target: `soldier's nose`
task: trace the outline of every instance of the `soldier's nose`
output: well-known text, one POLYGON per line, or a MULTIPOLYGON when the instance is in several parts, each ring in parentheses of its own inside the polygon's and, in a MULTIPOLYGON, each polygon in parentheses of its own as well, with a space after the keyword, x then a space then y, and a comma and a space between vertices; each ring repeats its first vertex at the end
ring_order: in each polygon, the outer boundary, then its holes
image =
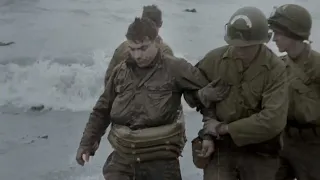
POLYGON ((137 59, 138 58, 140 53, 137 51, 136 51, 132 52, 132 54, 133 58, 137 59))

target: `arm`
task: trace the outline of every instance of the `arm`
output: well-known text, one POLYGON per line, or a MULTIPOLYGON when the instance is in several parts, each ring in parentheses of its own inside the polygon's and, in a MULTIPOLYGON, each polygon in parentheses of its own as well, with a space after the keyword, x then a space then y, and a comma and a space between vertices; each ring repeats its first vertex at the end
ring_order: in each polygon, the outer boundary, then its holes
POLYGON ((270 73, 269 78, 265 87, 264 91, 262 95, 262 103, 261 101, 262 110, 258 113, 254 114, 249 117, 238 120, 228 124, 228 131, 236 145, 241 146, 258 143, 271 139, 281 133, 284 128, 286 124, 288 107, 288 88, 286 74, 284 66, 278 64, 270 73))
POLYGON ((107 85, 107 83, 112 73, 114 68, 124 60, 126 59, 128 55, 126 42, 124 42, 118 46, 114 52, 112 59, 111 59, 105 74, 105 77, 104 81, 106 87, 107 85))
POLYGON ((110 113, 112 106, 114 100, 116 96, 116 92, 114 90, 114 79, 116 75, 117 71, 116 68, 112 73, 112 74, 103 93, 99 98, 90 115, 89 119, 87 123, 80 143, 80 147, 83 147, 88 149, 92 149, 95 142, 100 142, 101 137, 105 134, 105 130, 106 130, 110 123, 110 113))
POLYGON ((175 66, 172 67, 175 69, 173 69, 176 74, 177 83, 179 88, 184 92, 185 99, 190 106, 193 107, 197 106, 197 107, 201 109, 200 112, 202 113, 203 117, 203 121, 205 125, 204 128, 204 138, 207 139, 211 139, 212 133, 207 130, 207 128, 206 124, 214 124, 219 123, 216 119, 215 109, 213 105, 207 108, 201 104, 199 100, 198 101, 197 91, 206 86, 209 82, 205 76, 201 73, 199 69, 193 66, 189 63, 183 59, 179 61, 176 61, 175 66))

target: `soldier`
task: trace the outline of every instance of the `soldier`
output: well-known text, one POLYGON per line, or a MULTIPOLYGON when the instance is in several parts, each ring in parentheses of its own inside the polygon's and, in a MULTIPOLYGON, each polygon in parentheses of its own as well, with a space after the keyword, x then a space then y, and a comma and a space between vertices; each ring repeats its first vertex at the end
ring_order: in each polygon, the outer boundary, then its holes
MULTIPOLYGON (((141 180, 145 179, 162 180, 181 180, 179 157, 186 141, 185 136, 185 129, 183 117, 180 110, 181 100, 181 95, 185 92, 195 92, 209 83, 199 70, 183 59, 178 59, 172 56, 164 54, 157 45, 156 41, 157 33, 157 27, 149 18, 136 18, 133 23, 129 26, 126 36, 129 49, 129 56, 121 61, 114 69, 111 75, 103 94, 101 95, 92 112, 83 134, 77 154, 76 159, 79 164, 83 165, 96 150, 96 142, 99 142, 111 122, 111 129, 108 135, 108 140, 115 150, 110 155, 103 169, 104 179, 113 180, 141 180)), ((225 97, 229 87, 220 85, 215 87, 213 92, 218 98, 225 97)), ((201 108, 205 122, 214 120, 214 114, 205 108, 201 108)), ((210 141, 206 139, 203 144, 203 153, 206 155, 211 153, 213 149, 210 141)))
POLYGON ((281 180, 294 179, 295 176, 298 180, 320 180, 320 175, 319 171, 320 163, 320 113, 319 109, 320 105, 320 54, 312 49, 309 44, 304 42, 309 40, 310 33, 312 25, 312 19, 310 13, 304 8, 298 5, 292 4, 285 4, 276 9, 268 20, 270 27, 274 33, 273 40, 276 44, 280 52, 287 52, 286 56, 282 57, 286 65, 286 69, 289 83, 289 107, 286 130, 284 134, 284 147, 281 153, 282 161, 281 167, 277 175, 277 179, 281 180))
MULTIPOLYGON (((205 130, 202 130, 203 134, 212 136, 214 140, 215 150, 209 163, 204 166, 204 180, 274 180, 279 166, 279 153, 281 146, 280 135, 286 124, 286 120, 288 105, 286 76, 285 65, 275 54, 263 44, 269 41, 268 34, 268 24, 265 15, 258 9, 254 7, 244 7, 237 10, 231 17, 225 27, 226 33, 224 38, 228 45, 212 50, 196 65, 211 81, 220 77, 222 81, 232 85, 228 97, 220 102, 216 103, 216 121, 209 121, 204 123, 205 130)), ((211 98, 211 94, 206 92, 212 88, 210 84, 199 91, 199 95, 204 104, 208 104, 206 101, 211 98)))
MULTIPOLYGON (((125 59, 128 55, 128 45, 127 41, 125 41, 119 45, 116 49, 110 62, 106 72, 105 79, 105 87, 114 67, 120 63, 120 60, 125 59)), ((155 5, 150 5, 152 6, 144 6, 143 8, 142 17, 145 17, 150 19, 156 24, 157 28, 157 33, 158 33, 163 24, 162 17, 162 13, 160 9, 155 5)), ((156 39, 156 41, 159 45, 160 49, 164 52, 162 53, 167 53, 171 55, 173 55, 173 51, 172 50, 167 44, 163 42, 162 38, 158 35, 156 39)))

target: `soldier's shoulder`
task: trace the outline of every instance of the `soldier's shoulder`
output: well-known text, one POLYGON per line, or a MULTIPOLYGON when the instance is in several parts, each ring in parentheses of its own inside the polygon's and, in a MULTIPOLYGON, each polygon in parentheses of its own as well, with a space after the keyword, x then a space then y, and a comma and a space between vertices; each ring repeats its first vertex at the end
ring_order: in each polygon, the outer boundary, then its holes
POLYGON ((204 56, 208 58, 213 57, 220 57, 228 50, 229 46, 227 45, 223 46, 222 46, 209 51, 209 52, 204 56))
POLYGON ((128 41, 126 40, 121 43, 120 44, 117 49, 119 48, 128 47, 128 41))
POLYGON ((168 54, 164 54, 163 56, 163 60, 165 65, 168 69, 170 72, 174 72, 174 73, 178 71, 187 71, 187 69, 194 67, 192 64, 185 59, 180 57, 173 56, 168 54))
POLYGON ((118 46, 115 50, 115 54, 118 53, 118 54, 123 53, 125 53, 128 49, 128 41, 123 41, 122 43, 118 45, 118 46))
POLYGON ((170 48, 171 50, 171 47, 165 42, 161 42, 160 44, 162 48, 170 48))
POLYGON ((319 64, 320 62, 320 53, 317 51, 312 49, 310 52, 310 56, 311 60, 315 62, 317 64, 319 64))
POLYGON ((163 42, 161 43, 160 44, 160 48, 162 52, 162 53, 172 55, 174 55, 172 48, 167 44, 163 42))
POLYGON ((126 61, 121 61, 120 63, 116 65, 114 69, 118 71, 121 70, 127 69, 127 65, 126 61))
POLYGON ((200 68, 202 67, 205 68, 210 68, 222 59, 224 52, 225 54, 229 47, 228 45, 220 47, 219 47, 209 51, 209 52, 205 54, 205 56, 195 65, 200 68))
POLYGON ((164 53, 162 54, 162 58, 166 64, 174 65, 178 65, 178 64, 182 62, 180 61, 186 61, 184 58, 178 57, 175 56, 170 54, 164 53))

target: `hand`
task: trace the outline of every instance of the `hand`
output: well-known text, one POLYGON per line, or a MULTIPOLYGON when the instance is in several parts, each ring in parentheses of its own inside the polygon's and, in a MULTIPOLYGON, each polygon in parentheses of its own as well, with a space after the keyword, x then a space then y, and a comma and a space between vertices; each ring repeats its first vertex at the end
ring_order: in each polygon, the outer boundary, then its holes
POLYGON ((201 151, 197 151, 199 157, 201 157, 205 158, 210 156, 214 151, 214 142, 211 140, 203 140, 202 143, 202 149, 201 151))
POLYGON ((97 143, 96 141, 92 147, 92 151, 89 150, 85 148, 81 147, 79 147, 77 152, 76 159, 77 163, 82 166, 84 166, 85 162, 89 162, 90 158, 90 156, 94 156, 95 152, 99 147, 99 143, 100 143, 98 140, 97 143))
POLYGON ((217 131, 217 127, 222 123, 214 119, 206 119, 208 120, 204 121, 203 130, 204 128, 204 134, 206 134, 216 137, 220 136, 219 135, 219 133, 217 131))
POLYGON ((216 132, 220 135, 225 135, 229 133, 228 130, 228 125, 223 123, 219 124, 216 128, 216 132))
POLYGON ((207 107, 209 107, 212 102, 218 102, 226 98, 226 97, 229 93, 230 89, 230 85, 226 83, 223 80, 219 85, 217 84, 221 81, 220 77, 219 79, 213 81, 203 88, 198 91, 198 97, 199 99, 202 103, 204 105, 207 107))
POLYGON ((84 166, 85 162, 89 162, 90 157, 90 153, 87 149, 80 147, 79 146, 76 156, 76 160, 79 165, 84 166))

